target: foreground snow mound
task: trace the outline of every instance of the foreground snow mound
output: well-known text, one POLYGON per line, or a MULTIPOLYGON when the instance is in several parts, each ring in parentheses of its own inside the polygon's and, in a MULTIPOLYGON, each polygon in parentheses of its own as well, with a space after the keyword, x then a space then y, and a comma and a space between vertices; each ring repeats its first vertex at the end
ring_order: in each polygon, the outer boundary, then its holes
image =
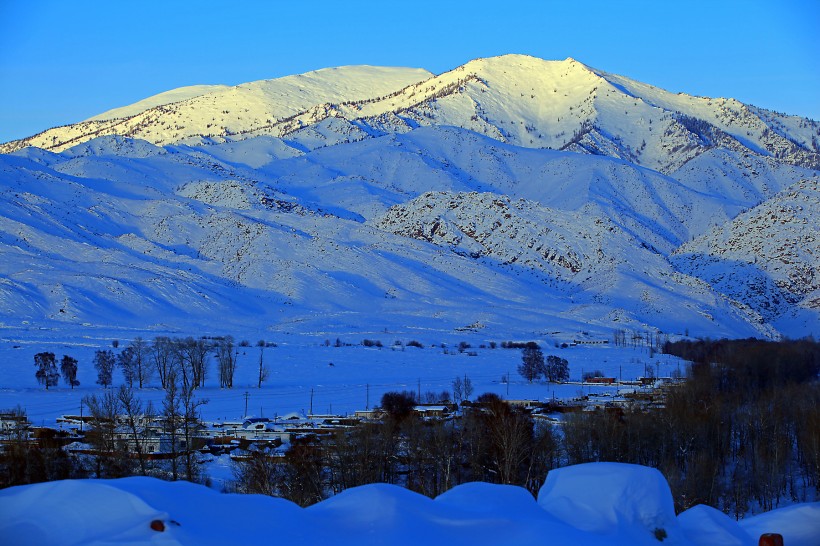
POLYGON ((787 546, 820 545, 820 531, 817 527, 820 504, 799 505, 746 520, 740 525, 712 508, 697 507, 675 518, 668 486, 657 471, 634 465, 595 463, 551 471, 536 503, 524 488, 476 482, 462 485, 432 499, 394 485, 374 484, 350 489, 304 510, 288 500, 258 495, 223 494, 199 485, 138 477, 115 480, 76 480, 0 489, 0 544, 57 546, 145 544, 152 545, 299 544, 343 546, 446 544, 452 546, 542 545, 609 546, 755 546, 760 532, 782 532, 787 546), (164 531, 151 530, 153 520, 163 521, 164 531))
POLYGON ((582 541, 591 546, 603 546, 604 542, 587 542, 586 535, 556 520, 538 508, 531 495, 522 488, 481 483, 472 483, 456 487, 434 500, 394 485, 374 484, 350 489, 305 510, 312 519, 309 527, 316 533, 310 543, 358 546, 364 545, 439 544, 491 545, 504 544, 528 545, 542 544, 545 536, 560 538, 565 541, 582 541))
POLYGON ((775 510, 737 521, 716 509, 703 505, 696 506, 680 514, 677 519, 687 538, 696 545, 747 546, 757 546, 761 535, 768 533, 776 533, 782 535, 786 546, 817 546, 820 542, 820 502, 799 504, 775 510))
POLYGON ((156 510, 134 495, 101 482, 68 480, 8 489, 0 492, 0 542, 19 546, 64 545, 146 544, 157 545, 173 545, 180 544, 175 538, 167 513, 156 510), (160 532, 151 528, 151 521, 160 520, 165 531, 160 532))
POLYGON ((653 544, 662 539, 667 544, 681 544, 685 543, 674 512, 674 505, 668 483, 657 469, 622 463, 591 463, 557 469, 549 472, 545 483, 538 494, 538 504, 550 514, 578 529, 605 536, 632 537, 636 544, 653 544))
POLYGON ((698 505, 678 515, 678 521, 688 539, 697 544, 707 545, 712 544, 719 544, 723 546, 757 546, 758 541, 740 527, 738 522, 716 509, 706 505, 698 505))
POLYGON ((743 520, 739 523, 740 527, 753 537, 758 537, 764 533, 778 533, 782 535, 786 546, 817 546, 820 542, 820 502, 814 502, 794 505, 764 513, 754 517, 743 520))

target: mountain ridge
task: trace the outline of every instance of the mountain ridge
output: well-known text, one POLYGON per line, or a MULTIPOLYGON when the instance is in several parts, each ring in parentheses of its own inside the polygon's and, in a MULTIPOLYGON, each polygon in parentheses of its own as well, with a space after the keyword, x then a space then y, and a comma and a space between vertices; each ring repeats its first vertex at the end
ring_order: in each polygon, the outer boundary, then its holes
POLYGON ((813 212, 819 173, 816 160, 817 123, 722 99, 677 94, 591 68, 575 60, 549 61, 520 55, 478 59, 437 76, 418 69, 347 67, 235 86, 160 105, 122 119, 89 121, 2 146, 0 158, 0 254, 0 321, 4 324, 119 324, 134 328, 163 324, 184 329, 212 326, 216 314, 237 329, 252 327, 270 331, 374 328, 518 333, 623 328, 734 337, 794 337, 815 333, 820 320, 814 281, 797 288, 796 280, 820 269, 820 251, 790 253, 788 269, 774 267, 784 254, 755 251, 755 240, 739 237, 732 252, 718 245, 720 230, 741 231, 754 210, 762 239, 805 247, 812 230, 820 231, 820 214, 791 215, 803 222, 798 230, 763 222, 788 201, 813 212), (227 110, 212 132, 201 132, 211 117, 227 110))

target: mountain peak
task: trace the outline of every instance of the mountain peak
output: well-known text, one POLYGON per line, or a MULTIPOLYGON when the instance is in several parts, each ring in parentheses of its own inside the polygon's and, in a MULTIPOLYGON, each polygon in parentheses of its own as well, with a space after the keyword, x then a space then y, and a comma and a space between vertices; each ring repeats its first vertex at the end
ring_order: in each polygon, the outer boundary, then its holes
POLYGON ((450 125, 474 131, 499 141, 529 148, 548 148, 615 157, 669 174, 714 146, 742 149, 812 168, 820 167, 817 145, 818 123, 749 107, 734 100, 714 99, 675 93, 590 67, 572 57, 550 61, 522 53, 476 59, 437 76, 425 70, 357 65, 322 69, 277 79, 256 81, 226 88, 192 87, 164 93, 78 124, 52 129, 32 137, 0 146, 0 152, 11 152, 30 145, 58 152, 101 135, 116 134, 161 145, 195 141, 217 141, 264 135, 295 140, 298 146, 311 149, 393 133, 405 132, 420 126, 450 125))
POLYGON ((820 124, 724 100, 677 94, 591 68, 572 58, 551 61, 514 54, 475 60, 437 76, 422 70, 351 65, 215 89, 196 88, 158 96, 153 107, 115 119, 98 119, 55 129, 0 148, 7 153, 29 145, 60 152, 53 155, 35 148, 0 157, 0 218, 6 218, 1 273, 7 320, 104 321, 115 324, 168 315, 169 323, 193 325, 195 316, 235 316, 237 325, 269 323, 288 330, 296 323, 312 328, 393 326, 400 328, 425 326, 414 317, 439 317, 446 330, 499 327, 517 333, 586 326, 676 332, 686 327, 708 336, 777 336, 776 329, 793 336, 809 333, 820 312, 816 240, 817 194, 792 185, 820 173, 816 141, 820 124), (744 216, 740 212, 789 187, 792 191, 744 216), (262 295, 258 309, 236 310, 235 302, 256 301, 262 295), (723 286, 728 274, 754 281, 723 286), (31 263, 34 255, 49 273, 47 281, 31 263))

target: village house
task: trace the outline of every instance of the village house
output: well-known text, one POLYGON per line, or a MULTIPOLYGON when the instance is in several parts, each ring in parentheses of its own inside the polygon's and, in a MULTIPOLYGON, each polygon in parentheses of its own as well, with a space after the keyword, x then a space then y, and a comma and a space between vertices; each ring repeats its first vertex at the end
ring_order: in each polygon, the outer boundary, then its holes
POLYGON ((24 414, 20 414, 15 412, 2 412, 0 415, 0 434, 3 438, 7 435, 16 433, 21 430, 28 429, 31 425, 24 414))
POLYGON ((443 419, 449 417, 451 414, 451 408, 447 405, 418 405, 413 408, 414 413, 424 419, 443 419))

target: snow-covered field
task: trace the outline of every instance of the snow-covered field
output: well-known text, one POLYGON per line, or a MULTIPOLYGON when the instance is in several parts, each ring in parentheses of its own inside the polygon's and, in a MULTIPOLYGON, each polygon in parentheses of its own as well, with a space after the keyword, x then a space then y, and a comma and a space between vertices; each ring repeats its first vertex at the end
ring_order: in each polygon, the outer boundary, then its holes
MULTIPOLYGON (((617 394, 615 387, 568 384, 528 383, 515 371, 521 362, 521 349, 500 349, 501 339, 495 340, 499 348, 489 349, 489 342, 473 334, 439 340, 423 337, 414 338, 387 333, 367 335, 368 339, 381 341, 383 348, 362 347, 363 336, 316 337, 295 335, 265 340, 278 346, 265 348, 263 360, 270 373, 262 388, 257 388, 260 350, 256 338, 249 339, 250 347, 239 347, 238 367, 233 389, 219 389, 215 362, 211 359, 206 387, 198 391, 198 396, 209 399, 201 412, 206 420, 241 418, 245 411, 245 392, 249 392, 248 415, 272 417, 293 412, 309 414, 312 392, 313 412, 345 414, 377 405, 384 392, 402 390, 418 392, 450 390, 454 378, 468 376, 474 385, 474 397, 484 392, 494 392, 507 399, 569 399, 583 394, 598 393, 617 394), (423 348, 405 346, 412 339, 421 341, 423 348), (460 341, 471 345, 462 352, 457 349, 460 341), (350 346, 335 347, 337 337, 350 346), (507 385, 501 378, 508 373, 512 381, 507 385)), ((34 425, 53 425, 62 414, 79 414, 82 396, 101 392, 92 362, 95 349, 111 349, 116 353, 127 345, 129 339, 119 338, 119 349, 112 349, 112 337, 77 337, 60 341, 50 335, 0 338, 0 361, 4 370, 0 382, 0 409, 22 405, 34 425), (58 362, 65 353, 78 359, 79 387, 72 389, 63 382, 47 391, 36 382, 34 355, 44 351, 53 352, 58 362)), ((567 336, 551 339, 544 348, 544 355, 555 354, 568 359, 571 380, 579 380, 585 371, 601 370, 605 375, 628 380, 646 375, 649 365, 657 376, 668 376, 678 371, 685 372, 685 363, 668 355, 657 354, 650 358, 648 349, 601 346, 571 346, 563 349, 553 346, 572 339, 567 336)), ((148 387, 137 391, 139 398, 158 406, 164 394, 155 378, 148 387)), ((124 381, 118 370, 113 377, 115 387, 124 381)))
POLYGON ((188 482, 166 482, 151 478, 64 481, 10 488, 0 492, 0 535, 8 544, 57 546, 118 544, 197 545, 276 543, 282 544, 365 545, 441 544, 478 546, 483 545, 575 544, 587 546, 648 546, 660 544, 678 546, 755 546, 761 533, 776 532, 783 535, 786 546, 816 546, 820 540, 820 503, 797 505, 738 522, 714 509, 699 505, 676 517, 668 485, 657 470, 639 466, 613 463, 592 463, 550 471, 536 501, 524 488, 476 482, 460 485, 432 500, 397 486, 374 484, 351 489, 304 510, 287 500, 263 496, 222 494, 188 482))

